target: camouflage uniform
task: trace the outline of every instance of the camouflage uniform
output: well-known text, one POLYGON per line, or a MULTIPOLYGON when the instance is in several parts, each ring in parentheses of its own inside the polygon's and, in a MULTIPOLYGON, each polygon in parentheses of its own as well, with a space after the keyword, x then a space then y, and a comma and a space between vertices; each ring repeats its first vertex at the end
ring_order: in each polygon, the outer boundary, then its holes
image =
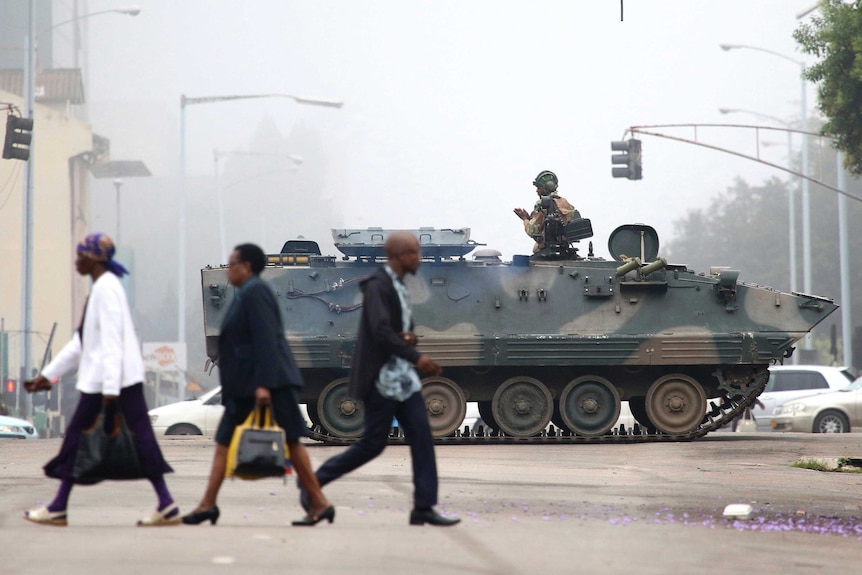
MULTIPOLYGON (((544 222, 545 214, 541 207, 541 198, 535 204, 528 220, 523 220, 525 232, 531 237, 542 236, 544 229, 544 222)), ((568 223, 572 221, 575 209, 574 206, 556 192, 551 192, 548 196, 554 198, 558 210, 562 217, 564 223, 568 223)), ((534 253, 543 248, 544 244, 537 241, 534 245, 533 250, 534 253)))

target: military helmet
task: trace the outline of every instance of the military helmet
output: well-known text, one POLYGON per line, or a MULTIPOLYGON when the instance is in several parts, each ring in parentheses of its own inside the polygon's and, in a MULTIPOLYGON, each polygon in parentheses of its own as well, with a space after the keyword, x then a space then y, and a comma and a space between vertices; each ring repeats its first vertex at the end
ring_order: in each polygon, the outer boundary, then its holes
POLYGON ((533 185, 540 189, 544 190, 547 194, 556 191, 558 184, 558 178, 552 171, 544 170, 538 174, 533 182, 533 185))

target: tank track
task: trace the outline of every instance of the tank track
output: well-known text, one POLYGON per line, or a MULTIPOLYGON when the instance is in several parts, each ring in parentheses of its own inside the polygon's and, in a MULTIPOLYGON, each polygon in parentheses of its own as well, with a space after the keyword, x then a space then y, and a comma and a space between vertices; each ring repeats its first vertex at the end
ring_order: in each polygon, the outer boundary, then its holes
MULTIPOLYGON (((633 428, 627 430, 623 424, 604 435, 593 437, 580 436, 552 427, 533 437, 519 437, 507 436, 500 432, 475 434, 465 430, 459 430, 448 436, 434 438, 435 445, 506 444, 596 444, 619 443, 644 443, 690 441, 699 438, 728 424, 743 414, 745 409, 752 405, 755 399, 764 389, 768 380, 768 373, 764 370, 744 382, 725 382, 720 372, 716 372, 724 398, 720 405, 716 405, 714 400, 708 402, 709 410, 698 427, 688 433, 672 434, 657 432, 649 433, 636 423, 633 428)), ((309 430, 308 437, 328 445, 349 445, 359 438, 344 439, 330 434, 319 426, 309 430)), ((389 445, 407 444, 402 432, 394 427, 389 439, 389 445)))

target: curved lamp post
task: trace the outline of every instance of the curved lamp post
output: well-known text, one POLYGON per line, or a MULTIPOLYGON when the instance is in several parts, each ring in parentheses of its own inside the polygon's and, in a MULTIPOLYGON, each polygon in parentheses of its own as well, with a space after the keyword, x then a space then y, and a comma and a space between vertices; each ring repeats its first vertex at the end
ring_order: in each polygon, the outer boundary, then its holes
POLYGON ((186 230, 185 212, 186 208, 186 107, 190 105, 203 104, 240 100, 272 98, 284 98, 291 99, 298 104, 312 105, 335 108, 343 107, 343 102, 339 100, 313 98, 284 93, 264 93, 262 94, 226 95, 195 97, 189 97, 182 93, 180 100, 180 155, 179 162, 180 196, 178 240, 178 285, 177 342, 185 342, 186 268, 185 256, 186 230))
MULTIPOLYGON (((796 247, 795 210, 794 191, 788 188, 788 201, 789 219, 788 223, 789 235, 789 265, 790 287, 791 292, 797 291, 796 247)), ((790 127, 791 123, 774 116, 769 115, 746 109, 732 108, 719 108, 720 114, 744 113, 765 119, 785 126, 790 127)), ((792 134, 787 131, 787 137, 788 157, 792 156, 792 134)))
MULTIPOLYGON (((802 178, 802 203, 803 283, 803 291, 807 294, 812 294, 810 207, 810 198, 809 183, 807 179, 802 178)), ((806 80, 802 75, 805 66, 803 62, 766 48, 744 44, 723 44, 718 45, 724 51, 739 49, 747 49, 765 53, 793 63, 799 67, 801 82, 801 95, 800 106, 801 130, 804 132, 808 130, 807 114, 807 91, 806 80)), ((809 161, 808 138, 804 133, 802 139, 802 173, 807 175, 809 161)), ((803 340, 803 349, 811 349, 811 335, 809 332, 803 340)))

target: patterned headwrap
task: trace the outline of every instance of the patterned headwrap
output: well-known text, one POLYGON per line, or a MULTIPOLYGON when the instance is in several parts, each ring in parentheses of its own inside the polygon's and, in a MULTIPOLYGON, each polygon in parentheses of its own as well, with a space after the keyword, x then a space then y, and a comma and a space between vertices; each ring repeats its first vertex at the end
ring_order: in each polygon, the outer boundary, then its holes
POLYGON ((87 236, 83 241, 78 244, 77 249, 78 253, 85 255, 96 261, 103 262, 109 271, 120 277, 130 272, 119 263, 113 260, 115 252, 115 247, 111 238, 105 234, 95 233, 87 236))

